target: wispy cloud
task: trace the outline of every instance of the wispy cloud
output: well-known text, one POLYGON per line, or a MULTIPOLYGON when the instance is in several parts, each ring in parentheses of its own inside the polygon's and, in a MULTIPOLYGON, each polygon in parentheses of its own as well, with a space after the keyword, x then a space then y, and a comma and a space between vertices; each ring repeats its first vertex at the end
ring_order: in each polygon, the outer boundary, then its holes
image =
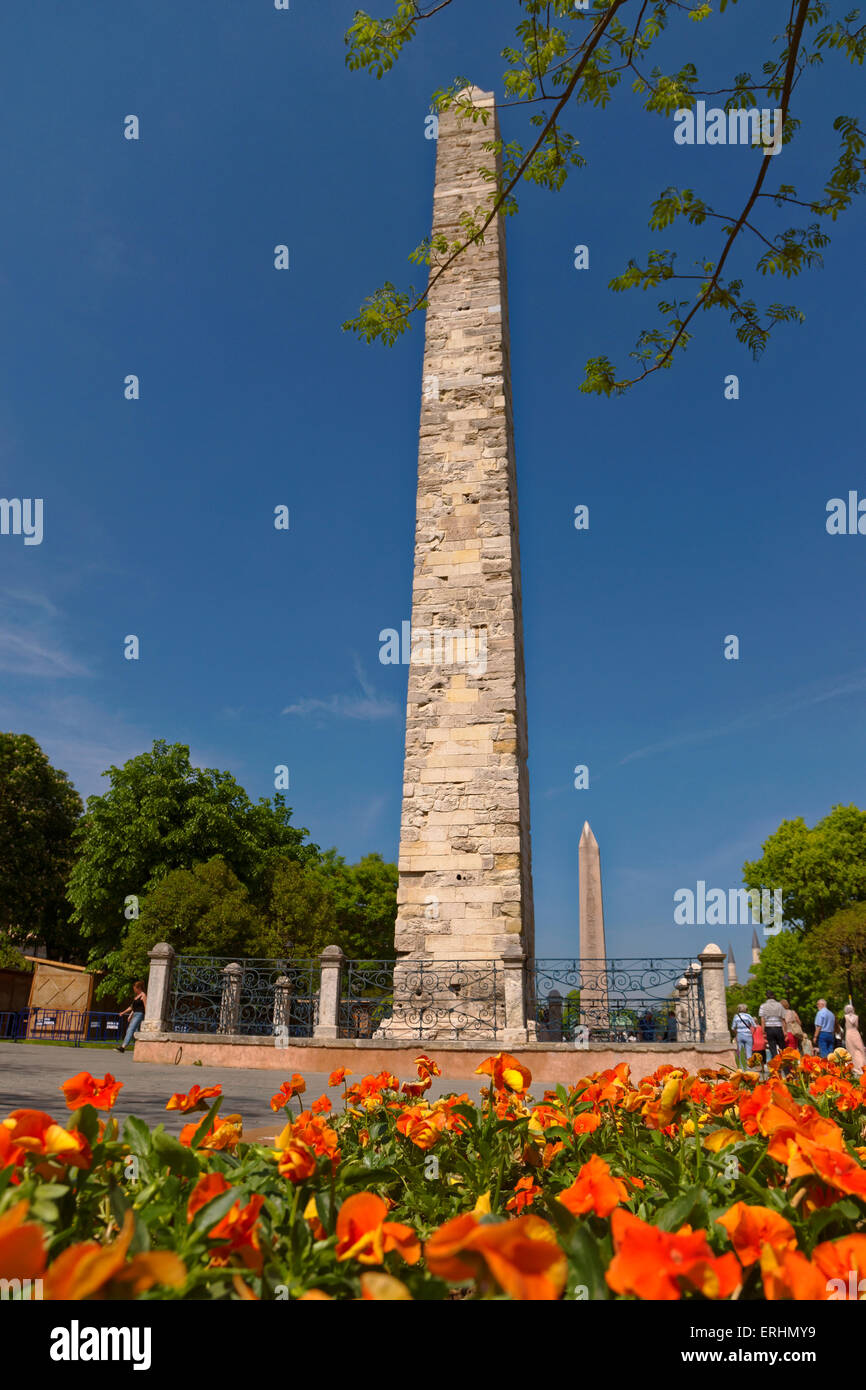
POLYGON ((401 714, 401 706, 395 701, 378 695, 365 673, 357 654, 354 658, 355 673, 361 690, 361 695, 339 694, 324 698, 309 697, 300 699, 283 709, 282 713, 301 717, 329 715, 336 718, 369 721, 393 718, 401 714))
POLYGON ((26 632, 16 625, 0 620, 0 670, 11 675, 45 677, 78 677, 90 675, 88 669, 63 649, 60 644, 52 640, 47 634, 26 632))
POLYGON ((619 760, 619 766, 644 758, 663 753, 675 748, 704 743, 784 718, 800 710, 845 696, 866 692, 866 672, 860 671, 822 683, 813 683, 797 690, 768 699, 754 709, 716 727, 680 733, 633 751, 619 760))
POLYGON ((4 596, 5 601, 12 599, 19 603, 28 604, 37 608, 51 617, 57 617, 58 610, 54 603, 44 595, 25 590, 11 590, 7 589, 4 596))
POLYGON ((55 604, 44 594, 23 588, 5 590, 0 596, 0 671, 11 676, 48 678, 85 677, 91 674, 87 667, 69 652, 60 635, 62 616, 55 604))

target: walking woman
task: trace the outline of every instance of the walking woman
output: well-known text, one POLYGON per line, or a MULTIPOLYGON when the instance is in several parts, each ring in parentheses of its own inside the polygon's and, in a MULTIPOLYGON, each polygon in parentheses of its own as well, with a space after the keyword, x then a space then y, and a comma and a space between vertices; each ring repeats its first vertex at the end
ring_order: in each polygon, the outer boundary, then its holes
POLYGON ((127 1032, 122 1044, 115 1049, 123 1054, 133 1040, 144 1019, 147 999, 143 982, 137 979, 133 986, 133 1003, 120 1013, 120 1017, 129 1016, 130 1020, 127 1032))
POLYGON ((753 1031, 755 1027, 755 1020, 743 1006, 737 1011, 731 1023, 731 1028, 737 1050, 738 1064, 742 1069, 746 1066, 753 1050, 753 1031))

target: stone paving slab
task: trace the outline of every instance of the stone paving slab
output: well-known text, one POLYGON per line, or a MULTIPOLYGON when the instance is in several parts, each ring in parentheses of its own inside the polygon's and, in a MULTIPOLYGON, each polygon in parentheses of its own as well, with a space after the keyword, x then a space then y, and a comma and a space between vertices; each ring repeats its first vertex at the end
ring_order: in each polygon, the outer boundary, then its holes
MULTIPOLYGON (((124 1084, 112 1113, 120 1120, 133 1113, 153 1127, 162 1121, 169 1132, 176 1133, 194 1117, 164 1110, 170 1094, 220 1082, 223 1088, 222 1114, 239 1113, 243 1118, 246 1131, 265 1128, 272 1133, 275 1118, 268 1103, 284 1078, 278 1071, 211 1067, 136 1065, 132 1053, 119 1054, 110 1045, 104 1049, 40 1046, 0 1041, 0 1120, 13 1109, 32 1108, 48 1111, 59 1123, 68 1114, 60 1083, 84 1069, 101 1078, 107 1071, 124 1084)), ((427 1096, 433 1098, 457 1091, 476 1097, 487 1078, 474 1076, 461 1081, 436 1078, 427 1096)), ((327 1088, 328 1073, 303 1072, 308 1087, 303 1099, 308 1104, 324 1093, 332 1097, 335 1110, 340 1109, 342 1088, 327 1088)), ((357 1077, 367 1073, 363 1066, 354 1069, 357 1077)), ((416 1080, 414 1072, 400 1079, 416 1080)))

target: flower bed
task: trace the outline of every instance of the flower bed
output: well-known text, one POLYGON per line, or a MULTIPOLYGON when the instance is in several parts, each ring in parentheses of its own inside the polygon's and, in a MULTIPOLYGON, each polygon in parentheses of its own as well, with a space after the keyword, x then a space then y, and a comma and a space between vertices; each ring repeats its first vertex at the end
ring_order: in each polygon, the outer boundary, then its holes
POLYGON ((636 1085, 625 1063, 532 1098, 530 1071, 516 1058, 501 1053, 478 1068, 491 1081, 479 1106, 463 1094, 425 1100, 438 1068, 428 1056, 417 1058, 418 1082, 402 1083, 386 1072, 356 1080, 343 1068, 330 1075, 330 1092, 304 1108, 304 1077, 286 1080, 271 1101, 277 1120, 273 1143, 245 1142, 241 1116, 221 1116, 221 1087, 197 1087, 169 1098, 167 1109, 195 1115, 177 1138, 130 1116, 121 1129, 110 1115, 122 1083, 83 1072, 62 1086, 70 1116, 64 1126, 41 1111, 18 1109, 0 1124, 0 1278, 36 1282, 21 1294, 52 1299, 387 1299, 840 1299, 866 1289, 865 1090, 842 1051, 825 1060, 786 1052, 776 1058, 765 1081, 755 1072, 707 1070, 693 1075, 665 1066, 636 1085))

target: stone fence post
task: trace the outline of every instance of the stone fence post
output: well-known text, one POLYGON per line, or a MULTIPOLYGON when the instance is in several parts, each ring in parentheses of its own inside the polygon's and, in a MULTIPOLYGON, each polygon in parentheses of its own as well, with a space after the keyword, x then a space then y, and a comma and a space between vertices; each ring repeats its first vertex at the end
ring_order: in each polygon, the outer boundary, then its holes
POLYGON ((275 981, 272 1024, 277 1046, 285 1046, 290 1035, 292 992, 292 982, 289 976, 281 975, 275 981))
POLYGON ((339 946, 333 945, 325 948, 321 955, 321 979, 319 997, 318 1020, 315 1027, 314 1038, 336 1039, 339 1035, 339 1019, 341 996, 342 973, 345 960, 344 954, 339 946))
POLYGON ((674 1011, 677 1027, 677 1041, 686 1040, 686 1036, 689 1030, 688 1003, 689 980, 683 975, 677 981, 675 985, 677 996, 674 1006, 674 1011))
POLYGON ((519 1045, 528 1041, 525 1000, 524 961, 524 952, 517 940, 510 940, 506 944, 502 959, 505 1026, 502 1034, 503 1042, 509 1045, 519 1045))
POLYGON ((547 1030, 547 1040, 559 1042, 563 1041, 563 997, 559 990, 553 989, 547 997, 548 1022, 546 1026, 547 1030))
POLYGON ((725 984, 724 966, 726 955, 716 943, 709 943, 699 955, 702 972, 706 1026, 705 1039, 708 1043, 723 1044, 730 1042, 730 1031, 728 1026, 725 984))
POLYGON ((700 997, 701 967, 697 961, 692 961, 687 969, 685 976, 688 985, 687 1002, 687 1020, 688 1042, 701 1042, 700 1015, 700 997))
POLYGON ((237 1033, 239 1027, 241 992, 244 969, 238 962, 231 962, 221 972, 223 979, 218 1032, 229 1034, 237 1033))
POLYGON ((149 971, 146 989, 147 1002, 145 1012, 145 1018, 140 1031, 142 1036, 158 1034, 169 1030, 170 990, 175 951, 167 942, 159 942, 149 952, 149 971))

